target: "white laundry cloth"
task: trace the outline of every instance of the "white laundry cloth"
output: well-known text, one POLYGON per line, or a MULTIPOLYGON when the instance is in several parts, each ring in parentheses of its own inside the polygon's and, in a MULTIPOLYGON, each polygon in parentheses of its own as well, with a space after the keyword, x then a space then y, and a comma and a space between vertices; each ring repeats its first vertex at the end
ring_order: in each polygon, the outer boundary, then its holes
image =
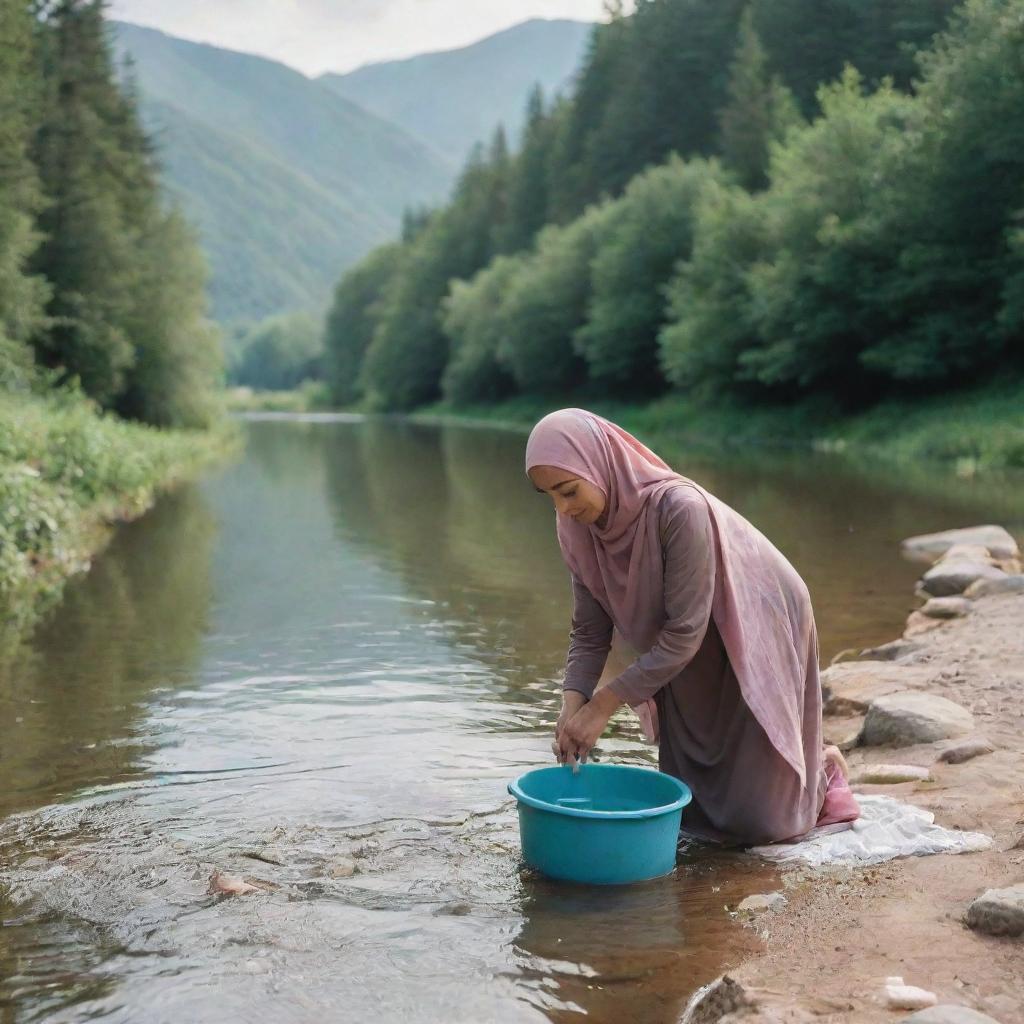
POLYGON ((797 842, 752 847, 750 852, 777 863, 797 861, 814 866, 834 865, 865 866, 904 856, 920 856, 939 853, 962 853, 988 850, 994 843, 985 834, 948 829, 935 824, 932 812, 887 796, 857 794, 862 816, 848 827, 828 826, 797 842))

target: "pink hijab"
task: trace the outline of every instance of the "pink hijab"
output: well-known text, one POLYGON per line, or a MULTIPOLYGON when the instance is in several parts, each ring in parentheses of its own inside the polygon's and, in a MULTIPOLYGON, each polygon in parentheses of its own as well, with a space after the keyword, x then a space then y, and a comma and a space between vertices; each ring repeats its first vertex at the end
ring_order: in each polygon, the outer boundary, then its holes
MULTIPOLYGON (((653 647, 665 619, 662 551, 658 529, 658 499, 670 486, 694 487, 708 502, 720 559, 712 613, 746 702, 775 747, 806 785, 802 735, 804 700, 809 664, 817 674, 816 640, 809 598, 803 581, 782 555, 745 519, 690 480, 674 472, 662 459, 619 426, 582 409, 564 409, 545 416, 532 430, 526 449, 526 470, 542 465, 557 467, 591 482, 603 492, 607 501, 602 526, 582 524, 557 514, 557 537, 567 566, 607 611, 618 631, 641 653, 653 647)), ((634 707, 642 720, 657 713, 653 700, 634 707)))

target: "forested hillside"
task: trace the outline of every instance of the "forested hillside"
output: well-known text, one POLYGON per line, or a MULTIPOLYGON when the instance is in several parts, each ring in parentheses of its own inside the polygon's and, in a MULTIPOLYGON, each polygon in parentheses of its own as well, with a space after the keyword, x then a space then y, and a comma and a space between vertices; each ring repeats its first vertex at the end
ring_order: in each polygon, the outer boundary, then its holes
POLYGON ((517 142, 524 119, 524 99, 536 84, 549 94, 571 91, 572 79, 581 64, 592 25, 581 21, 533 19, 493 35, 471 45, 447 51, 423 54, 409 59, 372 64, 345 74, 326 73, 319 79, 345 97, 422 138, 459 165, 474 143, 486 141, 499 123, 505 126, 510 139, 517 142))
POLYGON ((25 392, 43 380, 50 383, 75 382, 103 408, 161 425, 203 424, 212 416, 220 366, 218 338, 205 316, 204 265, 184 220, 163 202, 151 145, 140 125, 133 96, 119 87, 112 63, 101 4, 66 0, 47 6, 41 16, 33 3, 5 0, 0 5, 0 99, 0 133, 4 158, 0 165, 0 387, 25 392))
POLYGON ((995 367, 1020 358, 1024 303, 1024 0, 969 0, 946 27, 954 3, 926 0, 645 0, 633 16, 618 14, 595 30, 575 94, 560 103, 535 95, 522 147, 511 155, 500 140, 468 162, 449 206, 408 225, 402 244, 380 248, 340 281, 328 323, 328 365, 336 401, 408 409, 444 397, 456 402, 481 402, 519 393, 647 398, 671 388, 699 397, 730 393, 746 401, 830 396, 838 409, 892 392, 923 394, 982 380, 995 367))
POLYGON ((114 22, 117 50, 132 59, 132 74, 146 126, 153 134, 166 185, 198 227, 210 264, 212 312, 219 321, 254 320, 288 309, 322 309, 338 271, 397 233, 404 208, 438 202, 446 195, 454 173, 446 158, 395 125, 351 103, 323 84, 271 60, 178 39, 155 30, 114 22))

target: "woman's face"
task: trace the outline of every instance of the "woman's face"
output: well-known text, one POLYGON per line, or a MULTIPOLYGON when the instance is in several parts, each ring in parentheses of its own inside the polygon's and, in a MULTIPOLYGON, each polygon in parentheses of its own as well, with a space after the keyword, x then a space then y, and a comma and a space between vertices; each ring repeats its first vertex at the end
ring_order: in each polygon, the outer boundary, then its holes
POLYGON ((596 524, 604 513, 606 502, 604 493, 592 483, 565 470, 549 466, 535 466, 530 469, 528 475, 538 492, 549 494, 552 498, 556 511, 586 525, 596 524))

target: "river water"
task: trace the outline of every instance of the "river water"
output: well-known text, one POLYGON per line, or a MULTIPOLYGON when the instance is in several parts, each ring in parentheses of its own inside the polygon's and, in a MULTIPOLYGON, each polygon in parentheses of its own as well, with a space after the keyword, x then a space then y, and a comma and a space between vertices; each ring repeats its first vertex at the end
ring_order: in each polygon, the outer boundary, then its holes
MULTIPOLYGON (((558 556, 550 505, 521 475, 522 436, 501 431, 377 421, 272 419, 250 421, 243 459, 164 498, 142 520, 123 526, 20 656, 0 670, 0 1021, 223 1022, 352 1020, 389 1022, 674 1021, 690 993, 758 946, 730 911, 746 895, 778 886, 773 871, 740 854, 682 848, 674 875, 630 888, 589 889, 547 882, 520 865, 515 808, 504 787, 521 771, 546 763, 567 629, 568 584, 558 556), (267 891, 228 899, 206 892, 214 870, 245 878, 267 891)), ((794 562, 812 589, 825 660, 842 648, 882 642, 899 634, 919 569, 899 561, 895 545, 907 534, 993 520, 1021 531, 1024 483, 1010 479, 965 480, 924 472, 888 475, 829 456, 725 455, 668 449, 672 463, 745 514, 794 562)), ((637 765, 655 762, 628 715, 621 714, 600 747, 601 756, 637 765)))

